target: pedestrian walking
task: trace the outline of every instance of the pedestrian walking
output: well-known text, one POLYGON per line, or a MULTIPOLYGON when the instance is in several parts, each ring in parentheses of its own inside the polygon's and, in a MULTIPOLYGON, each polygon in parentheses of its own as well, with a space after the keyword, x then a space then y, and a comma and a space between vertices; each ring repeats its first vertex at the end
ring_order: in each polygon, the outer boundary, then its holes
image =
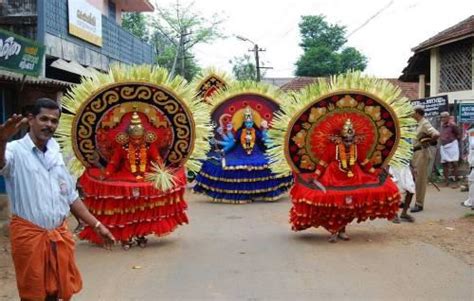
POLYGON ((406 166, 398 168, 390 165, 389 172, 392 177, 394 182, 396 183, 401 194, 405 194, 404 200, 399 204, 402 209, 401 214, 396 216, 392 221, 395 223, 400 223, 402 220, 408 222, 413 222, 415 221, 414 217, 408 214, 408 210, 410 206, 411 202, 416 190, 415 188, 415 184, 411 170, 411 166, 406 166))

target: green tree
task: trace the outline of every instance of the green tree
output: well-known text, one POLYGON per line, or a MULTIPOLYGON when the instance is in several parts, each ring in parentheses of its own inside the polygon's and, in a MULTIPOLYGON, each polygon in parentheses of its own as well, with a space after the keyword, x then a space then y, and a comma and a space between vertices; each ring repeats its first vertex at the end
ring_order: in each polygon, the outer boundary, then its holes
POLYGON ((210 16, 208 20, 193 10, 193 2, 186 6, 182 6, 179 0, 174 5, 169 8, 156 8, 157 14, 152 20, 153 36, 152 40, 155 45, 158 54, 157 61, 161 66, 168 67, 172 75, 178 74, 189 80, 200 70, 192 54, 192 48, 199 43, 207 43, 224 36, 219 31, 219 25, 224 21, 216 15, 210 16))
POLYGON ((237 80, 256 80, 256 67, 254 62, 250 55, 244 55, 240 57, 234 57, 234 59, 233 60, 229 60, 229 63, 233 65, 232 67, 232 71, 234 75, 237 80))
POLYGON ((122 14, 122 27, 143 41, 147 42, 149 39, 149 34, 147 22, 147 18, 144 14, 136 12, 130 12, 122 14))
POLYGON ((298 60, 296 64, 296 76, 324 76, 346 72, 348 70, 364 70, 367 65, 367 58, 355 48, 351 47, 344 47, 347 41, 345 37, 346 33, 346 27, 335 24, 329 24, 321 14, 316 16, 303 16, 302 20, 299 24, 302 41, 300 44, 304 52, 298 60))

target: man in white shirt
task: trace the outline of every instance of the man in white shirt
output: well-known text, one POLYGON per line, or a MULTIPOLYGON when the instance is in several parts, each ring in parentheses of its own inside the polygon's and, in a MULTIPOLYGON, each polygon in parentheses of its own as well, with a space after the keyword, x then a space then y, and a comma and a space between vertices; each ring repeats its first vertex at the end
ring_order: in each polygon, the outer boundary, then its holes
POLYGON ((114 241, 112 234, 87 209, 78 197, 74 181, 65 166, 58 144, 52 137, 59 123, 60 109, 57 103, 50 99, 42 98, 37 100, 31 114, 26 117, 15 114, 0 126, 0 174, 4 176, 12 214, 10 225, 12 252, 12 257, 14 262, 20 299, 46 299, 50 298, 69 299, 82 288, 82 280, 75 263, 74 252, 74 242, 65 221, 70 212, 95 229, 103 238, 105 246, 109 248, 114 241), (29 131, 23 138, 6 144, 25 124, 29 124, 29 131))

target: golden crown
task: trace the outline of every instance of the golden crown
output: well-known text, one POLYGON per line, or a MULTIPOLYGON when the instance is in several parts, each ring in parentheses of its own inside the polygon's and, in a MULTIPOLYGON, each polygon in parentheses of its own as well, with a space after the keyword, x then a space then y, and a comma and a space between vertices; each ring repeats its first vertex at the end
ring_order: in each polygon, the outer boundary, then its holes
POLYGON ((145 134, 145 130, 143 126, 140 118, 137 112, 135 112, 137 111, 133 112, 130 123, 128 127, 127 132, 131 137, 140 137, 144 135, 145 134))

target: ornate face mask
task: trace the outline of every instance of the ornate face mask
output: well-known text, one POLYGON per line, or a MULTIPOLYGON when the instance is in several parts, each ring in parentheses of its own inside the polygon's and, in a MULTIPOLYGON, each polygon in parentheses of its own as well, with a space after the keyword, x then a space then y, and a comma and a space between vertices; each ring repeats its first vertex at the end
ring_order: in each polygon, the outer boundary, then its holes
POLYGON ((253 117, 253 113, 250 107, 251 106, 247 106, 244 112, 244 123, 246 128, 252 128, 254 124, 253 117))
POLYGON ((343 127, 340 134, 342 138, 343 141, 347 143, 351 143, 353 142, 355 137, 355 132, 352 123, 350 119, 347 119, 343 126, 343 127))

